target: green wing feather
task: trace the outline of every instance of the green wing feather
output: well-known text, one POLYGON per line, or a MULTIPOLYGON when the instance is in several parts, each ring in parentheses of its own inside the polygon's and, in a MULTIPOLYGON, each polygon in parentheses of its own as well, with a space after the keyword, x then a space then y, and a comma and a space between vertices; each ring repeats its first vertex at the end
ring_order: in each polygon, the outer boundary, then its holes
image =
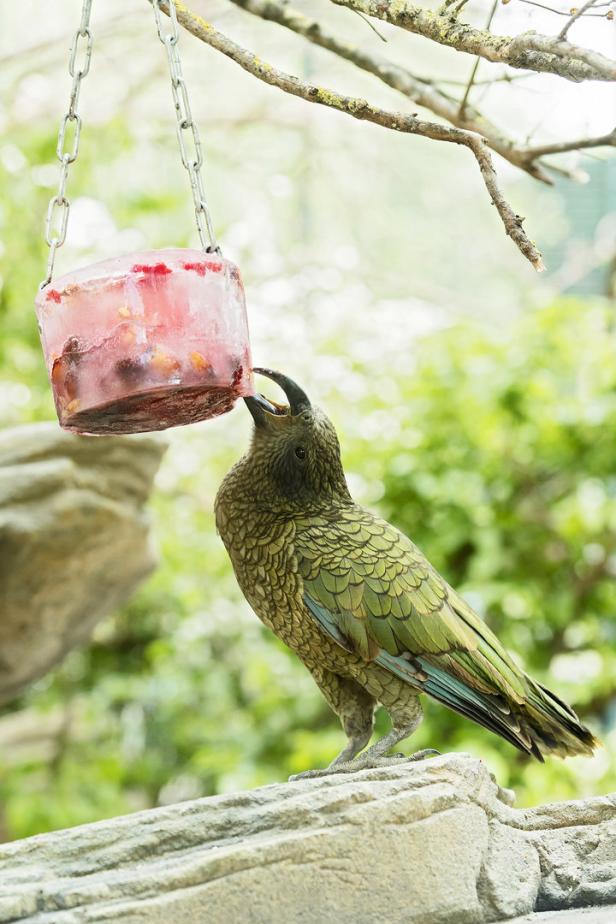
POLYGON ((596 742, 567 705, 530 678, 515 664, 490 629, 432 567, 417 547, 394 527, 355 504, 337 511, 335 518, 316 517, 297 521, 295 544, 307 607, 326 632, 345 648, 375 662, 451 708, 498 733, 520 749, 542 759, 541 751, 551 750, 563 756, 573 753, 590 753, 596 742))

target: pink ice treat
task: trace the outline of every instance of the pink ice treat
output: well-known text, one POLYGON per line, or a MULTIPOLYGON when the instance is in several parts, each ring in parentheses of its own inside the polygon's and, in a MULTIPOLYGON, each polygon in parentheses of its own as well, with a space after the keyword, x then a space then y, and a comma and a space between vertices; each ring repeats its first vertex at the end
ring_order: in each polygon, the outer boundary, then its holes
POLYGON ((88 434, 125 433, 159 430, 212 417, 230 410, 238 397, 254 394, 243 285, 237 267, 221 256, 188 249, 167 249, 136 253, 95 264, 59 278, 41 290, 36 298, 36 312, 59 420, 62 428, 88 434))

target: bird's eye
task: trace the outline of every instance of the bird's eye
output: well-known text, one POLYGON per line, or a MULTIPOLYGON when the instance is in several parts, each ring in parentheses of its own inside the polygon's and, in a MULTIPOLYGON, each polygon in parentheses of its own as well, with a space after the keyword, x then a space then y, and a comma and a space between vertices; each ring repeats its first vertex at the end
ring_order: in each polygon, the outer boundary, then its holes
POLYGON ((304 447, 300 446, 299 446, 295 448, 295 454, 297 458, 301 461, 305 460, 306 456, 306 451, 304 447))

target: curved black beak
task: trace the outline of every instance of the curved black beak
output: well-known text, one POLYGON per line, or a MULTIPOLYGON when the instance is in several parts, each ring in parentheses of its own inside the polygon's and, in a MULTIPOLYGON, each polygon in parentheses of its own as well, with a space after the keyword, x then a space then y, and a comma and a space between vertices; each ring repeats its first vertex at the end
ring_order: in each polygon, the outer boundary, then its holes
POLYGON ((254 396, 244 397, 244 401, 253 418, 255 424, 259 425, 264 421, 265 413, 276 415, 281 412, 261 394, 255 394, 254 396))
POLYGON ((273 370, 255 367, 252 371, 274 381, 283 389, 289 403, 288 407, 269 400, 260 394, 243 398, 256 424, 260 425, 266 421, 266 414, 277 416, 283 416, 289 413, 294 416, 312 407, 306 393, 291 379, 283 374, 273 370))
POLYGON ((288 400, 291 414, 295 416, 305 410, 311 410, 311 403, 307 396, 297 383, 282 373, 270 369, 254 367, 253 371, 272 380, 282 388, 288 400))

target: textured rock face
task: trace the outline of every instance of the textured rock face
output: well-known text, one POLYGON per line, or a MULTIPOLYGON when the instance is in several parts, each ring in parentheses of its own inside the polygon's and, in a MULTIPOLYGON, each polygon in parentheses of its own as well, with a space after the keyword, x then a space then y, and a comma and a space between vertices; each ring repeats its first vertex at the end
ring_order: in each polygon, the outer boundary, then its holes
POLYGON ((143 510, 165 446, 163 441, 149 437, 95 439, 68 435, 55 424, 42 423, 4 430, 0 437, 0 703, 9 699, 60 660, 68 650, 86 638, 97 621, 124 601, 156 563, 148 542, 148 522, 143 510))
POLYGON ((510 921, 509 924, 616 924, 616 906, 610 906, 578 909, 567 911, 556 911, 525 915, 510 921))
MULTIPOLYGON (((520 917, 516 924, 559 924, 558 915, 530 913, 536 909, 560 909, 616 902, 616 796, 516 811, 492 780, 484 764, 464 754, 450 754, 416 764, 403 761, 395 767, 265 787, 258 790, 193 801, 0 846, 0 920, 66 924, 101 921, 230 924, 376 924, 480 924, 520 917)), ((562 924, 606 924, 616 922, 616 907, 566 914, 562 924)))

